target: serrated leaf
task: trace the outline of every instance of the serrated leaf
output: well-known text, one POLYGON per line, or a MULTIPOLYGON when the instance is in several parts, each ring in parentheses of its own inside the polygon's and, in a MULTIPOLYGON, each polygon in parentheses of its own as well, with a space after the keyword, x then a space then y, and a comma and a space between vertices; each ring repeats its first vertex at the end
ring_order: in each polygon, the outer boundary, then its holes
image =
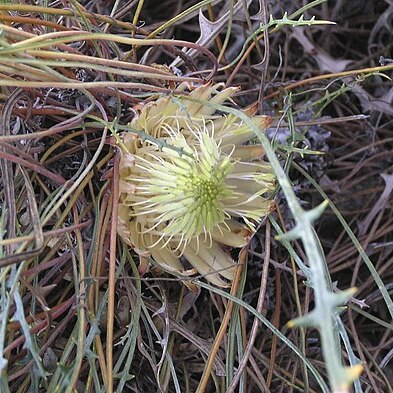
POLYGON ((300 226, 296 225, 295 227, 288 231, 280 235, 276 235, 275 238, 276 240, 280 241, 284 240, 286 241, 290 241, 295 240, 301 237, 301 230, 300 226))
POLYGON ((314 208, 305 212, 303 215, 307 219, 309 223, 311 223, 318 219, 323 213, 324 211, 327 207, 329 203, 326 200, 324 201, 314 208))
POLYGON ((333 292, 329 293, 329 301, 332 307, 332 308, 344 305, 345 304, 350 300, 357 291, 357 288, 353 287, 337 293, 333 293, 333 292))
POLYGON ((286 325, 290 328, 298 327, 302 326, 307 327, 317 327, 318 325, 318 319, 316 314, 315 311, 314 311, 309 312, 309 313, 297 318, 288 321, 286 325))

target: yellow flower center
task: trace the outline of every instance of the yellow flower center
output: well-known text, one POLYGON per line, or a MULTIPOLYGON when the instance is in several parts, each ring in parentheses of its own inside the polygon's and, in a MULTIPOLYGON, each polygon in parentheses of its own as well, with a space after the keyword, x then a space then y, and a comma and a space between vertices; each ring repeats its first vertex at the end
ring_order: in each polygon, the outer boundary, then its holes
MULTIPOLYGON (((210 232, 214 226, 218 225, 224 221, 225 215, 220 200, 229 196, 232 193, 224 183, 225 177, 230 170, 231 164, 227 160, 222 166, 216 164, 207 171, 202 168, 202 163, 193 168, 192 172, 183 174, 176 179, 177 186, 173 190, 173 197, 182 193, 184 206, 187 210, 183 213, 190 220, 189 225, 189 229, 186 231, 190 237, 197 236, 203 232, 210 232)), ((175 235, 177 225, 170 225, 166 232, 174 231, 175 235)), ((183 217, 177 217, 182 221, 183 217)))
POLYGON ((192 159, 184 158, 181 166, 177 158, 177 168, 168 171, 169 167, 167 162, 154 165, 157 173, 164 172, 172 177, 172 181, 168 178, 167 186, 162 188, 158 193, 155 184, 162 181, 158 179, 150 179, 152 186, 151 191, 156 192, 156 202, 155 211, 159 216, 164 227, 160 229, 165 236, 172 237, 177 237, 181 235, 185 242, 203 233, 207 234, 216 226, 225 221, 225 213, 220 200, 229 196, 231 192, 225 183, 225 178, 230 171, 232 165, 227 157, 220 160, 202 157, 192 159))
POLYGON ((201 147, 199 151, 189 144, 182 138, 170 141, 176 146, 184 150, 187 153, 182 155, 172 150, 155 151, 155 154, 147 150, 141 162, 136 156, 137 170, 131 179, 136 186, 136 193, 129 198, 135 198, 135 203, 130 204, 133 211, 133 216, 145 217, 144 233, 160 234, 159 239, 171 239, 184 244, 203 233, 209 236, 214 227, 222 225, 229 216, 225 211, 222 201, 232 196, 234 192, 226 185, 225 180, 232 170, 233 164, 228 156, 222 154, 215 139, 204 132, 196 136, 201 147))

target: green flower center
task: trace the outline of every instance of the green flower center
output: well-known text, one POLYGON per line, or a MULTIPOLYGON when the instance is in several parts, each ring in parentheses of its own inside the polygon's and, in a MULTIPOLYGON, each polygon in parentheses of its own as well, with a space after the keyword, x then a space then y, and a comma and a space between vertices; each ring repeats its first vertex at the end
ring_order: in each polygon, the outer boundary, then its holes
POLYGON ((175 151, 165 148, 161 151, 146 150, 144 157, 140 162, 137 157, 137 167, 131 180, 136 186, 136 193, 130 196, 130 204, 134 216, 139 216, 145 223, 143 232, 157 235, 164 241, 173 239, 183 245, 193 238, 203 234, 210 236, 213 229, 222 225, 226 226, 225 221, 229 217, 225 210, 223 200, 233 195, 233 191, 226 183, 226 179, 233 169, 233 164, 230 157, 222 154, 216 140, 206 133, 200 133, 194 145, 189 145, 182 137, 171 141, 176 147, 180 148, 186 153, 181 155, 175 151))
POLYGON ((166 190, 166 195, 161 195, 161 202, 163 197, 165 200, 175 202, 175 204, 166 205, 161 203, 155 207, 162 214, 161 219, 171 218, 166 221, 166 227, 162 229, 163 233, 167 236, 173 237, 181 234, 186 241, 203 233, 207 234, 216 226, 222 223, 225 219, 225 213, 221 202, 222 198, 226 198, 232 193, 225 184, 225 178, 231 169, 232 165, 226 157, 222 162, 215 162, 213 166, 207 167, 205 160, 197 161, 189 171, 184 170, 175 174, 173 181, 166 190))
POLYGON ((210 176, 206 176, 195 173, 191 173, 185 182, 184 189, 185 193, 186 193, 193 197, 194 201, 194 207, 198 209, 205 205, 211 207, 216 206, 219 201, 220 197, 227 193, 226 187, 223 180, 224 180, 225 174, 221 169, 219 176, 211 174, 210 176))
POLYGON ((194 175, 186 182, 185 187, 194 197, 195 202, 198 203, 198 206, 205 204, 211 204, 215 202, 217 197, 218 189, 217 185, 213 181, 201 178, 194 175))

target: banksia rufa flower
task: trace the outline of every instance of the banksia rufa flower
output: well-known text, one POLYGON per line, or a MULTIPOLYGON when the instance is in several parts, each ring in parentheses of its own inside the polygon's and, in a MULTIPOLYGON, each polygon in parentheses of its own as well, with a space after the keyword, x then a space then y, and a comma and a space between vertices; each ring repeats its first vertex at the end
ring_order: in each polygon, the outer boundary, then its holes
MULTIPOLYGON (((219 286, 227 286, 233 277, 236 265, 227 251, 228 247, 242 247, 248 243, 262 217, 269 213, 272 203, 269 198, 274 188, 274 175, 269 163, 261 160, 264 151, 260 145, 250 143, 254 137, 253 132, 235 116, 219 114, 209 103, 221 104, 232 96, 237 88, 221 89, 223 85, 205 85, 195 88, 182 84, 173 96, 162 97, 143 106, 130 125, 130 129, 143 131, 146 135, 144 139, 131 132, 122 135, 122 148, 120 166, 120 189, 118 231, 123 240, 142 256, 149 256, 164 269, 180 276, 186 276, 186 261, 198 272, 211 282, 219 286), (192 89, 187 100, 181 94, 187 88, 192 89), (193 98, 203 100, 204 104, 193 102, 193 98)), ((270 122, 266 116, 255 116, 251 120, 263 130, 270 122)))

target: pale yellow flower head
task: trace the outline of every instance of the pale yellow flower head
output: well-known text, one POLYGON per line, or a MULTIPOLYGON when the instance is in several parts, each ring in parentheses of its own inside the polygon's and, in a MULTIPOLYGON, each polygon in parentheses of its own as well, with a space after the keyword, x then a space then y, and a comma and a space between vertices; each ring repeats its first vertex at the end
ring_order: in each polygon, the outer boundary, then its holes
MULTIPOLYGON (((132 133, 123 134, 123 150, 120 165, 120 196, 118 232, 124 240, 143 256, 151 256, 155 262, 166 270, 180 275, 186 274, 184 265, 185 261, 214 284, 225 287, 233 277, 235 263, 228 253, 228 247, 243 247, 255 231, 257 224, 270 210, 272 203, 269 198, 274 188, 274 174, 269 164, 261 160, 263 150, 260 145, 248 144, 254 137, 253 132, 234 116, 217 114, 215 109, 209 106, 209 101, 220 105, 237 90, 233 88, 221 90, 221 85, 205 85, 192 90, 189 97, 204 100, 205 104, 196 103, 179 95, 164 97, 144 105, 130 125, 131 129, 144 131, 147 137, 143 140, 132 133)), ((262 129, 269 123, 268 117, 255 116, 252 121, 262 129)), ((181 85, 180 90, 184 90, 187 85, 181 85)))

